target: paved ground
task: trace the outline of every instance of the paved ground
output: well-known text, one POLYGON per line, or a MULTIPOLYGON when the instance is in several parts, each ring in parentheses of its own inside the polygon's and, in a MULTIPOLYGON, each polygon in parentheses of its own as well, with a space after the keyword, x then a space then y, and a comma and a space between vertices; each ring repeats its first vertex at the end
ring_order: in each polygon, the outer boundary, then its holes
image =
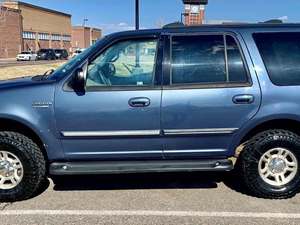
POLYGON ((228 181, 223 174, 187 173, 180 174, 149 174, 127 175, 93 176, 85 177, 67 177, 55 183, 51 182, 45 185, 44 191, 34 198, 26 201, 10 204, 4 203, 0 204, 1 209, 0 216, 0 225, 13 224, 117 224, 123 225, 146 224, 209 224, 221 225, 225 224, 236 225, 251 225, 255 224, 270 225, 300 224, 300 195, 288 200, 267 200, 254 198, 241 193, 238 182, 228 181))
POLYGON ((40 65, 52 63, 56 63, 65 62, 65 60, 56 60, 50 61, 46 60, 36 61, 17 61, 14 59, 1 59, 0 62, 0 68, 16 66, 33 65, 40 65))

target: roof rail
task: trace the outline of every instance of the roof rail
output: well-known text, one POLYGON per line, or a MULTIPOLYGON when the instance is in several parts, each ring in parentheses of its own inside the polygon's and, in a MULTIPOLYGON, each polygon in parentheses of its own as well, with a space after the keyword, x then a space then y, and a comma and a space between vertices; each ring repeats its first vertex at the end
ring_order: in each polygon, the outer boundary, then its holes
POLYGON ((173 28, 184 27, 185 25, 181 22, 172 22, 174 23, 170 23, 163 26, 163 29, 168 28, 173 28))
POLYGON ((272 20, 268 20, 260 23, 271 24, 281 24, 284 22, 282 20, 278 19, 270 19, 272 20))

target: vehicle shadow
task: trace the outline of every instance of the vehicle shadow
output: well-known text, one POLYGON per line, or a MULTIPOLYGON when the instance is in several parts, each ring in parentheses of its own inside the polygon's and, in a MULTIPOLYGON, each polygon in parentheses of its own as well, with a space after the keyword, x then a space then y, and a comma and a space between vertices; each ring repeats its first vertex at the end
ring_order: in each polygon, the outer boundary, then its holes
POLYGON ((228 186, 232 188, 236 187, 236 185, 232 185, 230 186, 224 181, 224 177, 228 177, 222 173, 213 173, 207 172, 203 173, 195 172, 189 173, 149 173, 145 174, 141 173, 135 174, 102 175, 74 176, 52 177, 54 184, 54 190, 59 191, 68 191, 101 190, 115 190, 138 189, 197 189, 201 188, 205 189, 218 188, 218 183, 223 182, 228 186))

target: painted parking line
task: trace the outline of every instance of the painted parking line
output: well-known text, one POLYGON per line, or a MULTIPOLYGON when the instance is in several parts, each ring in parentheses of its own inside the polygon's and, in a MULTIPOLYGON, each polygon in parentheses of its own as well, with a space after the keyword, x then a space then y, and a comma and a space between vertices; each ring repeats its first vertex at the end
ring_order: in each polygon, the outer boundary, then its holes
POLYGON ((24 215, 29 216, 36 216, 40 215, 45 216, 103 216, 148 216, 171 217, 206 217, 229 218, 251 218, 290 219, 300 219, 300 213, 280 213, 242 212, 217 212, 195 211, 160 211, 138 210, 134 211, 120 210, 5 210, 0 212, 0 216, 20 216, 24 215))

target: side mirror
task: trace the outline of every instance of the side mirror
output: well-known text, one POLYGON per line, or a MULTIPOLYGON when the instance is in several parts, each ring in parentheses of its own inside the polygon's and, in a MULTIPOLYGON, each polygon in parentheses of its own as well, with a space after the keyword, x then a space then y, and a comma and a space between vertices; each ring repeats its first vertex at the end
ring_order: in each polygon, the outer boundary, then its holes
POLYGON ((75 70, 75 73, 73 79, 73 87, 76 91, 80 91, 81 92, 85 90, 86 78, 86 72, 81 68, 79 68, 75 70))

